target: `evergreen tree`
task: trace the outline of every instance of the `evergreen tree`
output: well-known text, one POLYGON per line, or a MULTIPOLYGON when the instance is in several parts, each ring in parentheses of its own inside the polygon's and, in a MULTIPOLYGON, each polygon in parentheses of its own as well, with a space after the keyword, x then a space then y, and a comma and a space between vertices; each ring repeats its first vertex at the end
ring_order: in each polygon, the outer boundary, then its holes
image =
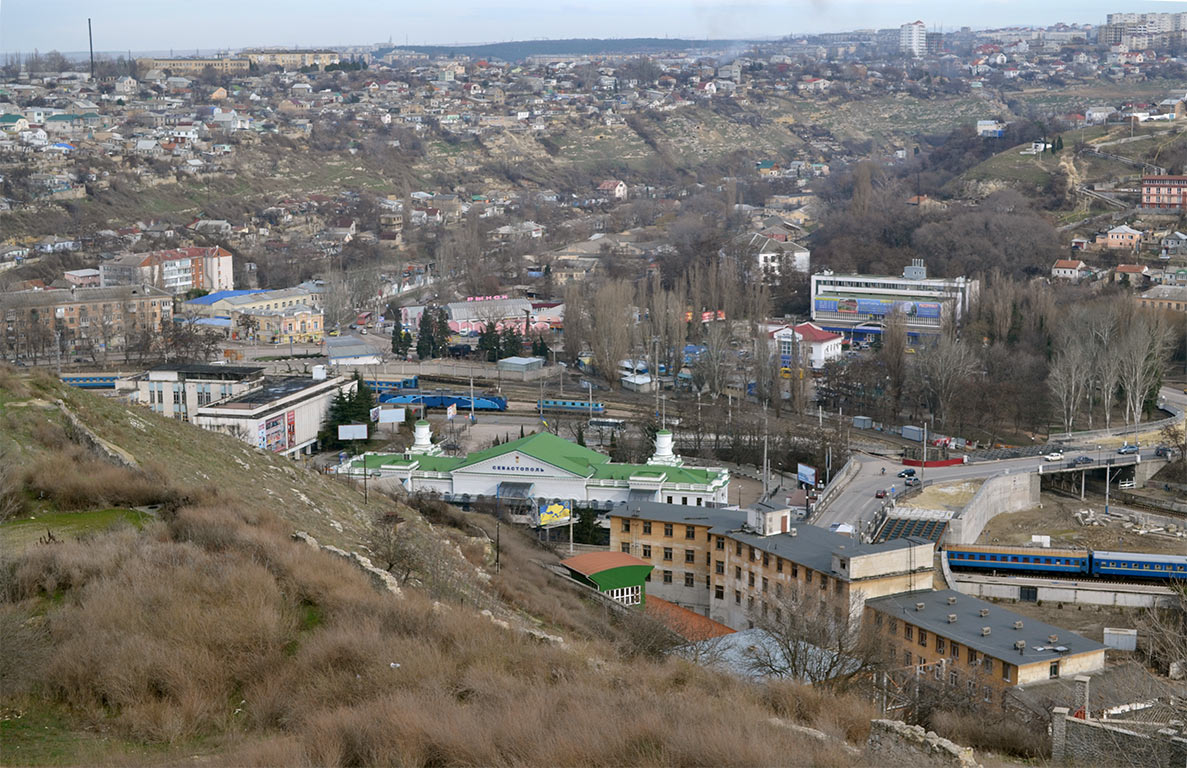
POLYGON ((511 326, 506 326, 502 332, 501 337, 501 350, 500 357, 507 357, 518 356, 522 350, 522 337, 516 329, 511 326))
POLYGON ((370 412, 376 403, 373 391, 362 380, 360 375, 356 370, 354 377, 356 384, 356 390, 349 400, 349 413, 352 423, 370 424, 370 412))
POLYGON ((550 349, 542 334, 536 336, 532 345, 532 353, 534 356, 547 358, 550 353, 550 349))
POLYGON ((483 351, 485 359, 490 362, 496 361, 499 357, 501 343, 499 335, 494 323, 487 323, 484 327, 478 341, 478 349, 483 351))
POLYGON ((339 450, 343 445, 338 439, 338 425, 351 423, 350 412, 350 400, 340 389, 335 395, 328 410, 325 422, 319 434, 319 441, 322 445, 331 450, 339 450))
POLYGON ((525 436, 524 427, 521 423, 520 429, 520 433, 519 437, 522 438, 525 436))
POLYGON ((397 329, 393 332, 392 339, 392 351, 394 355, 400 358, 405 358, 413 343, 413 339, 411 333, 405 330, 397 329))
POLYGON ((576 442, 579 446, 586 446, 583 426, 579 424, 577 429, 576 442))
POLYGON ((416 351, 419 358, 423 360, 435 357, 434 351, 435 320, 433 311, 427 307, 420 317, 416 346, 416 351))
POLYGON ((447 355, 450 335, 451 333, 448 322, 448 317, 447 312, 444 307, 440 307, 436 311, 433 336, 433 357, 442 357, 447 355))
POLYGON ((1055 149, 1060 152, 1064 147, 1063 139, 1061 135, 1056 138, 1055 149))

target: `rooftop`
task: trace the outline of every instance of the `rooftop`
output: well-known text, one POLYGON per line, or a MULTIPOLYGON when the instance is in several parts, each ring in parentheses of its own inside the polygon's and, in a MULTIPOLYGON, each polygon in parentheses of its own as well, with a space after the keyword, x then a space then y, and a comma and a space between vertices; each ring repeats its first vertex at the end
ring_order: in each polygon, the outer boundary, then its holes
POLYGON ((335 379, 323 380, 318 380, 306 377, 283 377, 285 378, 267 379, 263 387, 225 401, 203 407, 208 408, 243 410, 253 410, 258 407, 269 404, 307 389, 311 389, 332 382, 339 383, 335 379))
POLYGON ((1071 655, 1103 650, 1105 646, 1062 628, 1020 615, 998 605, 952 590, 910 592, 866 601, 868 607, 898 618, 994 658, 1006 660, 1013 664, 1027 664, 1044 662, 1071 655), (1027 643, 1021 653, 1014 646, 1020 640, 1027 643), (985 627, 991 631, 987 636, 982 633, 985 627), (950 615, 955 617, 955 621, 949 621, 950 615), (1058 638, 1051 642, 1050 635, 1058 638))
POLYGON ((622 552, 601 551, 586 553, 565 559, 559 563, 563 566, 586 576, 591 576, 604 571, 620 567, 639 566, 650 567, 651 563, 622 552))

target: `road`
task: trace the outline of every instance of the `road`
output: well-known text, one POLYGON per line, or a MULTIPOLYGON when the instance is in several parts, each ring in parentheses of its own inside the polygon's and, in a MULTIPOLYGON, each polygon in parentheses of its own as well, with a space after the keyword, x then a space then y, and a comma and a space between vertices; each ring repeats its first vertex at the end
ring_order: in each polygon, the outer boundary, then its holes
MULTIPOLYGON (((812 523, 826 528, 835 523, 848 523, 857 527, 873 518, 885 502, 874 497, 877 490, 882 489, 900 491, 904 490, 903 480, 896 475, 904 465, 884 458, 855 453, 852 460, 859 462, 859 470, 846 486, 812 523)), ((925 482, 944 482, 986 478, 1005 472, 1035 472, 1043 461, 1041 457, 1025 457, 1021 458, 971 463, 952 467, 933 467, 922 470, 921 475, 925 482)), ((1094 445, 1064 448, 1065 459, 1070 460, 1082 455, 1094 459, 1094 464, 1086 464, 1085 468, 1093 468, 1096 460, 1116 457, 1115 449, 1098 450, 1094 445)), ((1187 409, 1187 396, 1179 384, 1162 388, 1162 398, 1179 409, 1187 409)), ((1141 451, 1142 461, 1154 458, 1154 444, 1141 451)))

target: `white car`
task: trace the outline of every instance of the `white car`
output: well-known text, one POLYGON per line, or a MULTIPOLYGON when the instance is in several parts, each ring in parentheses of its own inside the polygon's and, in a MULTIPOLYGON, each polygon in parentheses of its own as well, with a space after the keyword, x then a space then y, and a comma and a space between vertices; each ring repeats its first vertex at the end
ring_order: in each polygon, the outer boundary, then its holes
POLYGON ((1056 451, 1048 454, 1044 456, 1044 460, 1048 462, 1056 462, 1064 460, 1064 453, 1056 451))

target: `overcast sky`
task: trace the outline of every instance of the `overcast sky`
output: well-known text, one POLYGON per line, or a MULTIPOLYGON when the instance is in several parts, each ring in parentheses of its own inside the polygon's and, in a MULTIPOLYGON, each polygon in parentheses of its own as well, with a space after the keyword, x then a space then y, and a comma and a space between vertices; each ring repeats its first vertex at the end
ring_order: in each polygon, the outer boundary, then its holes
POLYGON ((454 0, 445 3, 368 0, 206 0, 194 3, 147 2, 140 0, 0 0, 0 51, 84 51, 87 47, 86 18, 92 16, 97 51, 191 50, 268 45, 299 46, 363 44, 385 41, 442 44, 571 37, 771 37, 786 34, 897 26, 919 18, 933 28, 953 29, 965 25, 980 28, 1027 24, 1104 23, 1106 13, 1122 11, 1187 11, 1187 2, 1072 0, 985 0, 973 3, 891 0, 554 0, 454 0))

